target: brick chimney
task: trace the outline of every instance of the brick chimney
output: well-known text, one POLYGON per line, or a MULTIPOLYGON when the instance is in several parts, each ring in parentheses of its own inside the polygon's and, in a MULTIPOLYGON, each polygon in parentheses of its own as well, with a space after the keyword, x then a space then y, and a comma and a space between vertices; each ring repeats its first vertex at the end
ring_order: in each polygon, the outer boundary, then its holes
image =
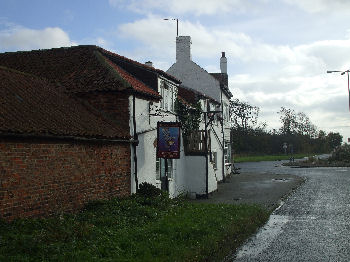
POLYGON ((190 61, 191 59, 191 37, 189 36, 178 36, 176 39, 176 62, 183 62, 190 61))
POLYGON ((225 52, 222 52, 222 57, 220 59, 220 65, 221 73, 227 74, 227 58, 225 56, 225 52))

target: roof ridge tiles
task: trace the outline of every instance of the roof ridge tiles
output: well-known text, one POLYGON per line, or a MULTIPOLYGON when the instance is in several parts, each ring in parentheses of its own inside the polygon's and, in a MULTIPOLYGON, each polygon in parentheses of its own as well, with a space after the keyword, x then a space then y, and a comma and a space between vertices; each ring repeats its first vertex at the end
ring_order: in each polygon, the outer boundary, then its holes
POLYGON ((96 46, 98 48, 104 52, 124 60, 127 61, 144 68, 161 74, 165 76, 169 77, 176 81, 176 82, 181 83, 181 81, 175 77, 160 69, 155 68, 139 62, 135 60, 133 60, 129 58, 116 53, 114 53, 101 47, 96 46))
POLYGON ((105 57, 106 62, 127 82, 130 84, 135 91, 148 95, 152 96, 156 98, 160 98, 161 97, 159 93, 154 90, 150 87, 149 87, 139 79, 135 77, 131 74, 118 65, 117 65, 107 58, 105 57))

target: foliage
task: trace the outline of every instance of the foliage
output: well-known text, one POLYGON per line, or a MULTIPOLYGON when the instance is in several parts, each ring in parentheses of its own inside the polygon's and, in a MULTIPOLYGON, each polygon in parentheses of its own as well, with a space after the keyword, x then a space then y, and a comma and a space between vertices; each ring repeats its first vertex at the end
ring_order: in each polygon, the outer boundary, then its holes
POLYGON ((287 154, 304 153, 327 153, 337 146, 341 144, 342 136, 338 133, 329 133, 328 135, 321 129, 318 133, 316 125, 312 124, 309 118, 305 113, 301 112, 296 113, 293 109, 282 107, 279 113, 282 125, 279 131, 275 130, 271 131, 266 131, 266 124, 260 126, 256 126, 258 114, 256 107, 240 102, 236 99, 231 101, 231 108, 235 109, 237 112, 231 110, 231 119, 238 118, 231 129, 231 134, 232 148, 236 154, 249 153, 264 155, 269 154, 280 154, 284 152, 283 145, 287 144, 287 154), (247 110, 241 114, 240 110, 247 110), (251 124, 242 124, 246 122, 251 124))
POLYGON ((238 99, 231 99, 230 102, 229 106, 230 110, 230 118, 233 123, 233 127, 236 129, 248 130, 248 129, 252 128, 257 124, 259 112, 259 107, 253 106, 249 104, 246 102, 241 101, 238 99))
POLYGON ((280 119, 282 123, 282 128, 281 126, 280 132, 283 134, 290 135, 294 133, 295 133, 297 125, 296 114, 294 110, 281 107, 281 109, 278 113, 280 114, 280 119))
MULTIPOLYGON (((155 201, 148 205, 144 205, 144 196, 134 195, 129 198, 97 201, 87 206, 81 213, 74 215, 66 215, 44 219, 27 219, 17 220, 10 223, 0 223, 0 261, 206 261, 221 260, 228 253, 245 241, 257 228, 265 223, 269 216, 268 212, 258 206, 238 205, 198 204, 167 198, 166 205, 161 206, 155 201)), ((159 197, 165 199, 165 195, 152 197, 153 200, 159 197)))
POLYGON ((190 105, 183 103, 178 97, 175 102, 175 110, 179 118, 179 119, 184 136, 194 130, 198 130, 201 120, 201 115, 202 111, 200 101, 198 101, 194 104, 190 105))
POLYGON ((317 135, 317 129, 315 125, 311 123, 310 119, 309 118, 304 112, 300 112, 296 113, 293 109, 288 109, 284 107, 281 107, 281 110, 277 113, 280 114, 280 119, 282 123, 282 126, 280 130, 282 134, 287 135, 294 135, 296 134, 306 136, 311 138, 315 138, 317 135))
POLYGON ((343 138, 339 133, 335 133, 331 132, 327 135, 326 139, 327 137, 327 142, 330 148, 333 149, 334 149, 340 146, 342 142, 342 138, 343 138))
POLYGON ((144 197, 154 197, 159 196, 161 195, 163 191, 152 184, 145 182, 144 182, 139 185, 139 190, 138 188, 137 194, 144 197))
POLYGON ((341 161, 350 162, 350 145, 346 144, 342 144, 344 145, 339 146, 333 151, 331 157, 328 159, 331 161, 341 161))
POLYGON ((333 138, 338 136, 337 144, 341 143, 341 136, 337 133, 328 134, 324 137, 310 138, 309 136, 297 134, 286 135, 278 133, 268 132, 260 130, 251 129, 246 132, 239 130, 231 129, 231 135, 233 143, 233 148, 236 154, 250 153, 263 155, 272 154, 284 154, 283 144, 287 142, 287 154, 308 153, 329 153, 334 148, 331 146, 334 142, 333 138), (293 146, 293 153, 291 149, 293 146))

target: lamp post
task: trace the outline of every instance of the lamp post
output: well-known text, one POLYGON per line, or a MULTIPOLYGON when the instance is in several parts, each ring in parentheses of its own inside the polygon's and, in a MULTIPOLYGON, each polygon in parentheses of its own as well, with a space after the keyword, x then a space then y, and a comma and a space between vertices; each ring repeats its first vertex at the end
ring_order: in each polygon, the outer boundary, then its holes
POLYGON ((165 18, 162 20, 168 20, 166 21, 172 20, 176 21, 177 25, 177 37, 178 35, 178 18, 165 18))
POLYGON ((348 86, 349 100, 349 112, 350 110, 350 88, 349 83, 350 85, 349 79, 349 75, 350 69, 345 71, 333 70, 327 71, 327 73, 332 73, 341 72, 341 75, 345 75, 343 74, 347 73, 348 86))

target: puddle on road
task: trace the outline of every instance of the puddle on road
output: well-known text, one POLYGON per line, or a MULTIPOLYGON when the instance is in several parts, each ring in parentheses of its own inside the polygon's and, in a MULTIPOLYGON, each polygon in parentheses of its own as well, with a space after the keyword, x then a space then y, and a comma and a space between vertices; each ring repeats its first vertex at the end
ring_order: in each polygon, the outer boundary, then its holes
POLYGON ((258 256, 264 250, 270 246, 270 245, 283 230, 283 226, 290 220, 288 216, 275 215, 271 215, 269 220, 264 227, 259 230, 257 234, 253 237, 242 247, 239 250, 234 258, 237 259, 245 257, 249 258, 253 258, 258 256))
POLYGON ((291 180, 288 178, 275 178, 273 179, 272 180, 272 181, 277 182, 287 182, 291 180))

